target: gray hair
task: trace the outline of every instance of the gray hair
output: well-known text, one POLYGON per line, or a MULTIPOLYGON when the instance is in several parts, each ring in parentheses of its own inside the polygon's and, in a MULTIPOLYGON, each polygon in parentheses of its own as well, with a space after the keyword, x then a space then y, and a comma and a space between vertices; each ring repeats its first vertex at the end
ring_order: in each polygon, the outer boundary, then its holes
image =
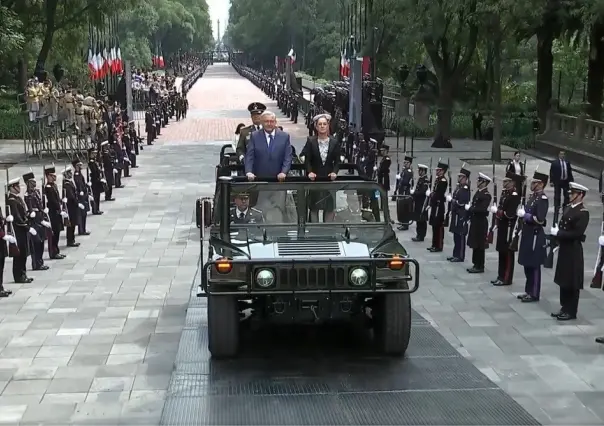
POLYGON ((266 110, 261 114, 260 118, 271 118, 276 120, 277 119, 276 114, 270 111, 266 110))

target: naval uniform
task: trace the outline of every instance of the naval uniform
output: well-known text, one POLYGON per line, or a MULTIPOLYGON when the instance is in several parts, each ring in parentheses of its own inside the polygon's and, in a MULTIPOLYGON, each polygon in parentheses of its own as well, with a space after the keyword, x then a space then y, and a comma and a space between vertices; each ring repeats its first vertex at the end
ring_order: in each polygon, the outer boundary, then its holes
POLYGON ((465 209, 465 205, 469 203, 471 194, 470 193, 470 189, 466 182, 463 184, 459 184, 452 195, 451 206, 449 231, 453 234, 453 238, 454 244, 452 256, 449 260, 453 262, 462 262, 465 260, 466 246, 466 240, 468 232, 468 219, 469 213, 465 209))
POLYGON ((401 172, 397 190, 398 198, 396 199, 397 215, 397 219, 400 224, 398 230, 407 230, 409 227, 412 219, 413 207, 413 198, 411 194, 411 190, 413 186, 413 182, 414 176, 412 168, 404 168, 401 172))
POLYGON ((27 214, 27 207, 23 199, 18 195, 10 193, 7 199, 7 204, 10 208, 10 212, 13 217, 12 224, 17 247, 19 252, 17 256, 13 256, 13 268, 12 266, 13 277, 16 283, 28 283, 33 281, 27 277, 26 268, 27 257, 29 256, 29 232, 30 226, 27 214))
POLYGON ((555 272, 554 281, 560 288, 560 298, 561 312, 567 314, 572 319, 576 318, 579 300, 580 290, 583 289, 584 281, 584 265, 583 246, 582 244, 585 239, 585 232, 588 225, 590 216, 588 211, 582 202, 581 203, 570 205, 565 208, 559 223, 558 232, 555 237, 559 247, 558 256, 555 272))
POLYGON ((236 207, 232 207, 230 212, 231 224, 247 224, 260 223, 264 222, 264 218, 262 212, 257 209, 248 207, 247 209, 242 211, 236 207))
POLYGON ((444 242, 444 226, 446 210, 446 193, 448 185, 447 179, 444 177, 437 177, 435 181, 432 193, 430 195, 430 213, 429 222, 432 228, 432 242, 431 247, 427 249, 432 252, 440 252, 443 250, 444 242))
POLYGON ((515 254, 513 250, 510 250, 510 245, 512 241, 516 223, 518 219, 516 214, 521 198, 520 194, 514 189, 508 190, 504 189, 501 194, 500 200, 497 213, 497 222, 496 249, 498 252, 498 269, 497 280, 492 284, 501 285, 511 285, 513 280, 515 261, 515 254))
POLYGON ((468 210, 470 222, 468 234, 468 246, 473 250, 472 257, 473 268, 470 269, 469 272, 477 272, 484 271, 485 263, 485 252, 488 245, 486 240, 489 224, 489 208, 491 204, 492 197, 486 186, 484 188, 478 189, 475 192, 468 210))
POLYGON ((426 198, 426 193, 429 188, 429 180, 427 175, 423 175, 418 178, 415 188, 411 193, 413 200, 413 204, 414 204, 412 217, 416 224, 416 236, 412 240, 416 242, 424 241, 427 231, 427 216, 424 212, 424 206, 426 198))
POLYGON ((546 237, 544 229, 546 225, 546 218, 549 206, 549 202, 547 196, 542 192, 534 192, 527 201, 524 217, 518 219, 523 221, 522 230, 522 234, 520 240, 518 258, 518 263, 523 266, 526 278, 525 291, 531 300, 529 301, 538 301, 540 297, 541 283, 541 268, 547 256, 546 247, 546 237))

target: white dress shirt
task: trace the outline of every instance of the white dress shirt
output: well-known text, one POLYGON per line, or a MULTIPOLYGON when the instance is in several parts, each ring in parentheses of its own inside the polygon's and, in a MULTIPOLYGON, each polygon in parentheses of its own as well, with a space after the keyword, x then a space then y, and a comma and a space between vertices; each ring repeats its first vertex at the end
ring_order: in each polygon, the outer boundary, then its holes
POLYGON ((520 175, 522 171, 520 162, 514 160, 513 163, 515 171, 515 174, 520 175))
POLYGON ((271 132, 270 133, 265 131, 265 136, 267 143, 267 145, 270 149, 270 140, 269 136, 272 136, 274 142, 276 131, 274 130, 271 132))

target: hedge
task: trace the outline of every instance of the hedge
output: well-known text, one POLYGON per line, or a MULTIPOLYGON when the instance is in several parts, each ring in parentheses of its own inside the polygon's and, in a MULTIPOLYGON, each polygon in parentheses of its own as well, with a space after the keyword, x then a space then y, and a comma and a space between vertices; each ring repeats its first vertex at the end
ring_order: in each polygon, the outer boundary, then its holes
POLYGON ((16 101, 16 97, 5 93, 0 99, 0 139, 23 139, 23 133, 22 128, 23 122, 23 116, 19 109, 16 101))

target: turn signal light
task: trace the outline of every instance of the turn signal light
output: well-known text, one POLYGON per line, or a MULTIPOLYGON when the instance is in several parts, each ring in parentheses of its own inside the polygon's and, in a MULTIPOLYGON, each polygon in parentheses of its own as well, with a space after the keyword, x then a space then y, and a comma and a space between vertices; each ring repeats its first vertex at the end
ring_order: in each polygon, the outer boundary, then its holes
POLYGON ((215 263, 215 267, 218 273, 225 274, 231 272, 233 266, 231 262, 227 259, 220 259, 215 263))
POLYGON ((396 255, 392 257, 392 258, 388 263, 390 269, 393 270, 401 270, 404 266, 404 262, 402 258, 396 255))

